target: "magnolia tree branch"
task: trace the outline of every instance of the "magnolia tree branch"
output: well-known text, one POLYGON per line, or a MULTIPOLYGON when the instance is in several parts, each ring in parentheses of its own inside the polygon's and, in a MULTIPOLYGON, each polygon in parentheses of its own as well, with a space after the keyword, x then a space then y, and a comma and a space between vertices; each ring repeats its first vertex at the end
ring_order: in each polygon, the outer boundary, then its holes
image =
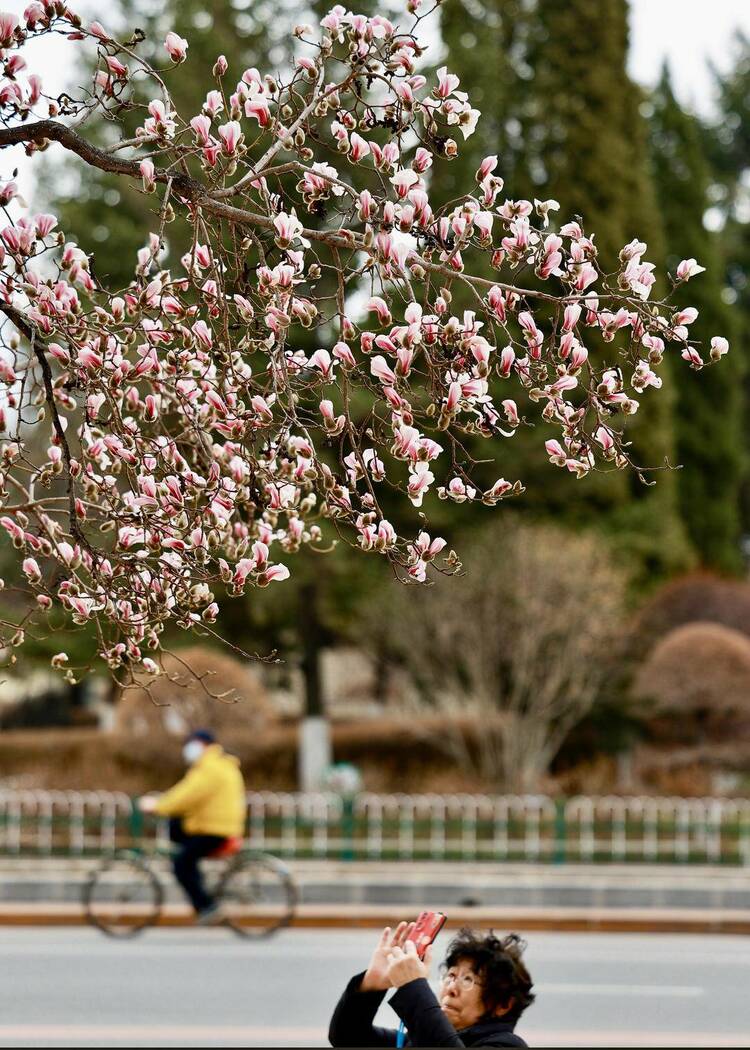
MULTIPOLYGON (((181 74, 190 43, 170 31, 163 42, 171 70, 156 69, 139 56, 140 34, 120 43, 98 22, 87 23, 65 6, 32 2, 22 17, 0 13, 0 149, 21 144, 32 159, 54 141, 89 167, 132 181, 159 198, 153 228, 146 227, 127 287, 114 289, 96 277, 74 231, 59 231, 57 217, 23 209, 14 182, 0 184, 7 224, 0 234, 0 445, 0 525, 17 551, 30 624, 65 611, 72 626, 94 624, 98 654, 125 680, 134 670, 159 673, 160 638, 167 625, 204 629, 218 618, 218 588, 232 596, 288 578, 293 555, 306 546, 328 550, 331 534, 388 560, 401 580, 419 583, 460 568, 458 556, 416 516, 434 498, 494 506, 523 489, 521 479, 475 480, 533 410, 559 430, 541 452, 576 478, 595 470, 637 469, 623 421, 660 387, 659 367, 668 352, 696 370, 720 359, 729 347, 719 334, 704 348, 689 336, 696 311, 653 298, 655 276, 641 240, 623 246, 618 259, 600 260, 593 237, 577 220, 555 224, 558 202, 505 199, 496 157, 486 157, 462 196, 439 208, 430 203, 431 174, 454 157, 480 116, 445 66, 430 84, 420 72, 420 0, 408 0, 407 28, 335 7, 318 26, 296 28, 298 58, 284 77, 230 68, 224 55, 205 74, 206 97, 198 113, 177 113, 168 82, 181 74), (80 98, 50 98, 24 56, 27 43, 52 32, 78 43, 91 60, 91 82, 80 98), (415 509, 413 530, 400 535, 383 513, 386 490, 415 509), (99 120, 110 136, 128 113, 128 131, 104 150, 92 144, 99 120), (180 259, 165 245, 181 242, 190 246, 180 259), (489 456, 477 455, 478 441, 489 440, 489 456), (181 238, 165 235, 171 222, 181 228, 181 238)), ((696 260, 684 260, 670 279, 673 288, 702 271, 696 260)), ((63 651, 52 662, 71 678, 78 674, 63 651)), ((0 632, 6 654, 23 640, 0 632)))

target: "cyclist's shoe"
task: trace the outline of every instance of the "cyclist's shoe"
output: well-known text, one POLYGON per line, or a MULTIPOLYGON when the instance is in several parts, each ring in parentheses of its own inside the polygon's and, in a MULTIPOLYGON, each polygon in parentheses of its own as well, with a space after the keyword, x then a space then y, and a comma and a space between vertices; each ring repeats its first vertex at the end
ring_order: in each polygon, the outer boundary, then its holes
POLYGON ((199 925, 204 925, 208 926, 213 925, 220 924, 225 920, 225 916, 219 904, 215 903, 197 913, 196 922, 199 925))

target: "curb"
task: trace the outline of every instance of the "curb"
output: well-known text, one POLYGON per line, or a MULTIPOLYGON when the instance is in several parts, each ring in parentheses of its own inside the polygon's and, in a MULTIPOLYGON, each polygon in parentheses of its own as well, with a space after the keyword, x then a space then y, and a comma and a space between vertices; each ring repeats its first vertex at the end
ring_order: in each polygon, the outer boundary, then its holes
MULTIPOLYGON (((448 927, 456 929, 466 925, 483 928, 512 929, 522 932, 539 932, 674 933, 750 935, 750 911, 659 909, 640 910, 632 909, 508 908, 453 908, 449 910, 448 927)), ((321 929, 356 929, 379 928, 397 921, 403 906, 339 906, 301 905, 290 925, 294 928, 321 929)), ((51 926, 86 926, 87 922, 81 908, 76 905, 4 905, 0 906, 0 926, 28 927, 51 926)), ((167 905, 163 910, 157 925, 164 927, 192 927, 195 921, 187 908, 167 905)))

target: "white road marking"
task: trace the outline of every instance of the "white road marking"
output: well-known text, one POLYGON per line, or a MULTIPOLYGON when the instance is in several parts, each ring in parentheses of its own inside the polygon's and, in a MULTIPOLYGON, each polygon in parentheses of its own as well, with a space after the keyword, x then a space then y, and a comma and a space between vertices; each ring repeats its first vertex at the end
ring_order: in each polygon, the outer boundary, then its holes
POLYGON ((540 982, 534 984, 534 990, 546 994, 585 995, 599 995, 619 998, 625 996, 663 998, 667 997, 682 998, 690 998, 699 997, 705 994, 705 988, 698 986, 666 985, 641 985, 614 983, 576 983, 540 982))

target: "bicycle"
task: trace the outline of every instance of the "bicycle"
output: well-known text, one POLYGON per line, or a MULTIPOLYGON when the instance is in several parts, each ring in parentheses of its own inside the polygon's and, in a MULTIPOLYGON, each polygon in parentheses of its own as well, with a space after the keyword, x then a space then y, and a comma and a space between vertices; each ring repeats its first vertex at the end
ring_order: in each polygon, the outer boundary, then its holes
MULTIPOLYGON (((243 839, 230 839, 205 859, 227 862, 213 885, 212 894, 221 905, 222 919, 217 925, 224 925, 243 938, 259 939, 268 937, 291 923, 296 910, 298 893, 288 867, 279 858, 244 848, 243 839)), ((165 851, 154 849, 149 853, 137 848, 117 851, 103 859, 84 884, 82 898, 86 920, 110 937, 131 938, 157 923, 161 917, 165 896, 164 886, 151 861, 165 851)))

